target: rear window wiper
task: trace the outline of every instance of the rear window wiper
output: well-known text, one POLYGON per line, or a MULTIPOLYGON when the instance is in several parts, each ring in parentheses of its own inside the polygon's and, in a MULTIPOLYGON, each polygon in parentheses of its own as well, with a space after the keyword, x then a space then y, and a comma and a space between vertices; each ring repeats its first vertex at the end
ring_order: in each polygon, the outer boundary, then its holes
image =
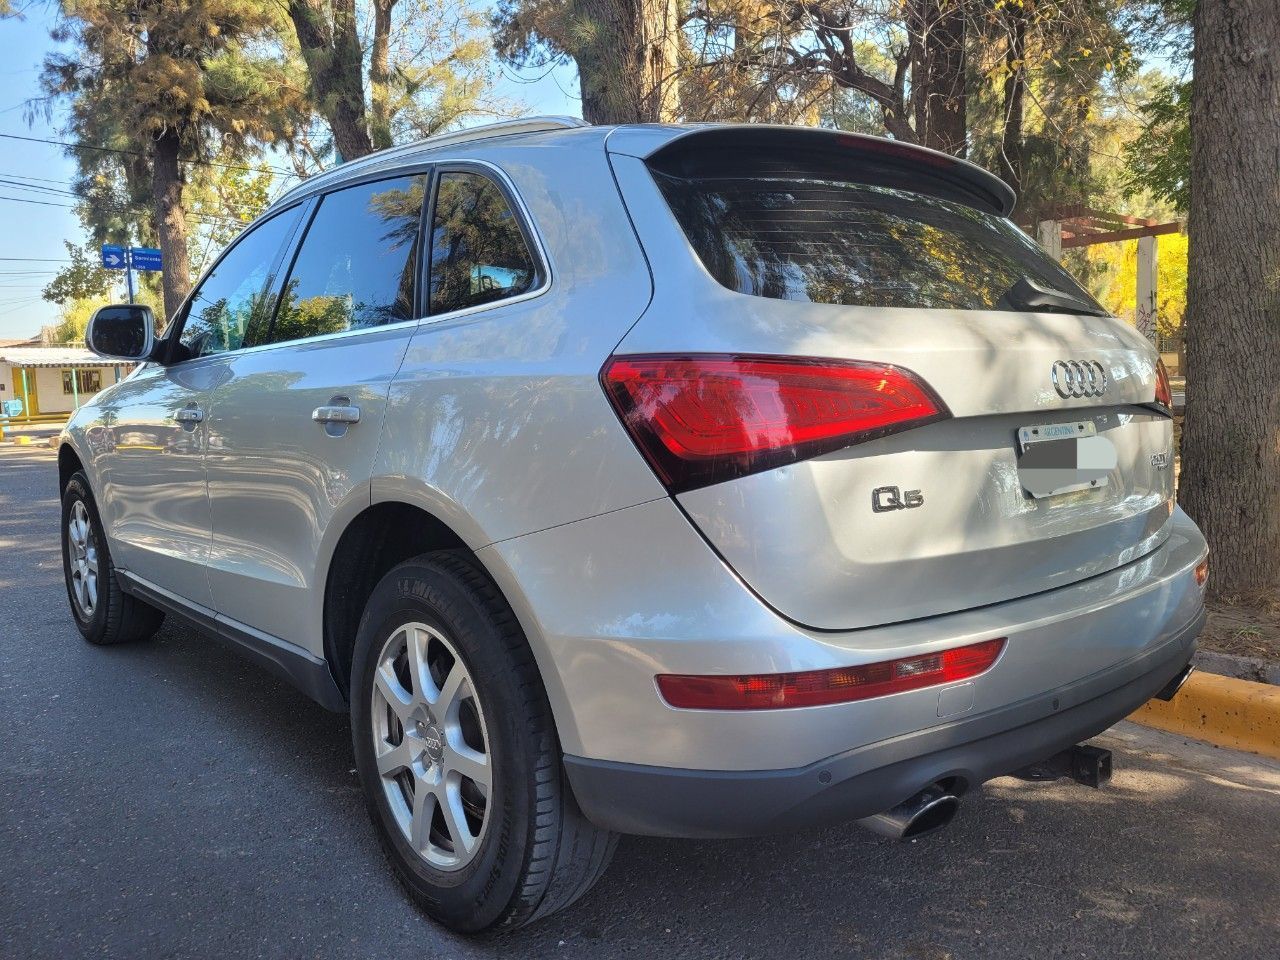
POLYGON ((1002 295, 996 306, 1003 309, 1014 309, 1083 314, 1098 316, 1110 316, 1107 311, 1076 295, 1042 285, 1024 276, 1002 295))

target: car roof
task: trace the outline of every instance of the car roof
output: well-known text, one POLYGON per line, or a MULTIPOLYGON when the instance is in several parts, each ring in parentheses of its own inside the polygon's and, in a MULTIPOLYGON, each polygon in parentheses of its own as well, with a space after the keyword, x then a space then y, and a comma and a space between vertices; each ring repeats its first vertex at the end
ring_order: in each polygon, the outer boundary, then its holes
POLYGON ((536 116, 481 125, 382 150, 316 174, 285 193, 271 205, 269 213, 346 182, 434 159, 437 153, 462 146, 479 145, 487 150, 526 143, 532 137, 549 140, 588 140, 596 150, 602 145, 611 153, 648 159, 668 147, 703 140, 712 148, 740 137, 744 147, 759 143, 790 141, 853 148, 856 152, 890 155, 903 164, 944 174, 972 194, 978 205, 1005 217, 1012 211, 1016 198, 1012 189, 994 174, 972 163, 931 149, 891 139, 822 128, 763 124, 729 124, 719 123, 596 125, 568 116, 536 116))

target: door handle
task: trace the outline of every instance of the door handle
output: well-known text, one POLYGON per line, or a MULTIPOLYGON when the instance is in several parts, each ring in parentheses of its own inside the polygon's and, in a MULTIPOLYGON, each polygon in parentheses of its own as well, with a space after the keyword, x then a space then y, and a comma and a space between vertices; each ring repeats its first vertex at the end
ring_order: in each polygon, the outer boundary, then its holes
POLYGON ((312 420, 319 423, 350 424, 359 423, 361 416, 361 412, 358 406, 344 405, 328 405, 315 408, 312 413, 312 420))
POLYGON ((203 410, 193 405, 184 408, 180 408, 174 412, 173 419, 179 423, 195 425, 203 421, 203 410))

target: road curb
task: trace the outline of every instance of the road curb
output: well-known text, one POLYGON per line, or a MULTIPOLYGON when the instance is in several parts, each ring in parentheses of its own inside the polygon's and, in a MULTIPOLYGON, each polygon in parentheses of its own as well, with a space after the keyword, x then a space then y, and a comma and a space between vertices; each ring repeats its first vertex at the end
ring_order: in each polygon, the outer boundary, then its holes
POLYGON ((1280 687, 1251 681, 1198 672, 1193 674, 1172 701, 1151 700, 1127 718, 1144 725, 1202 740, 1221 746, 1280 759, 1280 687))

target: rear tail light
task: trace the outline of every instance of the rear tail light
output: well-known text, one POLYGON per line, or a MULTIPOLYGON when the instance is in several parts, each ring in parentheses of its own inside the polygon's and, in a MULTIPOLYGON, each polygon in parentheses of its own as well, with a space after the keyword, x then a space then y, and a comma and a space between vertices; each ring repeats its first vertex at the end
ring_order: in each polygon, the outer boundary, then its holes
POLYGON ((1172 395, 1168 372, 1162 359, 1157 359, 1157 375, 1155 389, 1155 402, 1167 410, 1172 412, 1172 395))
POLYGON ((670 492, 679 492, 795 462, 950 416, 943 402, 915 374, 902 368, 878 363, 805 358, 696 354, 692 355, 626 355, 611 358, 600 373, 603 387, 637 446, 670 492))
POLYGON ((814 706, 856 701, 968 679, 986 671, 994 664, 1005 644, 1005 638, 996 638, 931 654, 879 662, 860 666, 791 673, 743 675, 659 675, 656 679, 659 690, 667 703, 678 708, 718 710, 756 710, 814 706))

